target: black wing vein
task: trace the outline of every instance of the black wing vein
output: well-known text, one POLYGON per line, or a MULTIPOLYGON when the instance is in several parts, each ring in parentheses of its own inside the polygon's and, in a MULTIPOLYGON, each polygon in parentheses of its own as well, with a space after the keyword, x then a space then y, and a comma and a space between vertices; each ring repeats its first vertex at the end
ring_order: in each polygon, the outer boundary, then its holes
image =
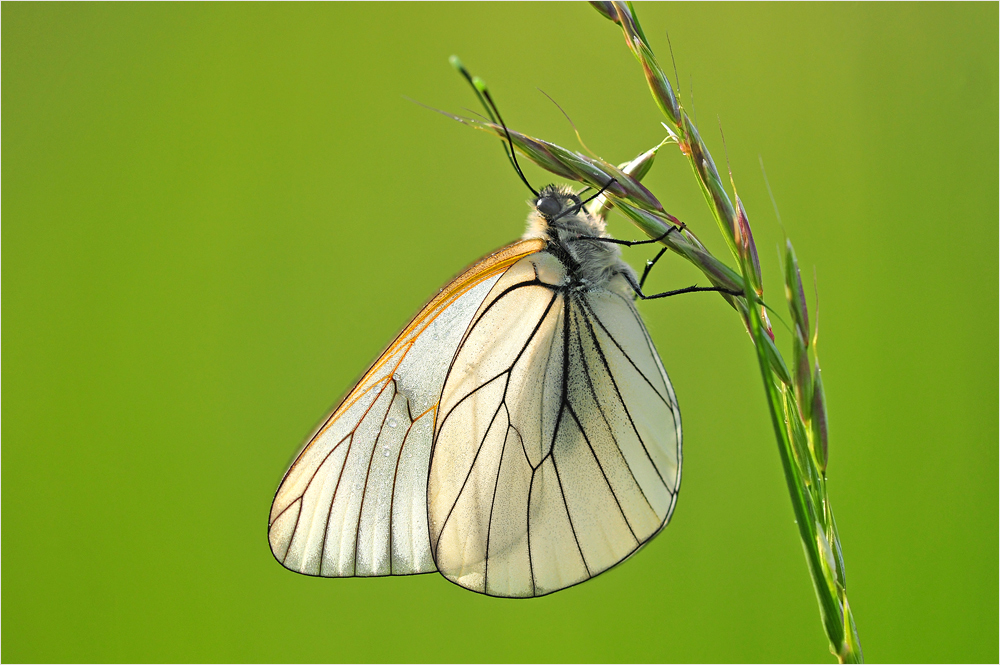
POLYGON ((438 535, 437 541, 434 546, 434 550, 437 551, 448 523, 454 510, 462 496, 468 481, 471 476, 474 469, 480 453, 501 409, 506 406, 502 399, 489 422, 477 447, 476 453, 471 463, 468 471, 456 497, 441 525, 438 535))
MULTIPOLYGON (((532 332, 528 337, 517 355, 508 367, 487 381, 481 384, 455 402, 441 420, 440 424, 436 427, 439 432, 442 428, 455 409, 475 393, 501 377, 510 373, 527 348, 544 321, 551 307, 557 296, 555 294, 540 317, 532 332)), ((470 327, 455 353, 452 360, 452 368, 455 361, 458 357, 469 335, 483 317, 479 317, 470 327)), ((449 375, 452 369, 449 368, 449 375)), ((503 293, 509 292, 509 289, 503 293)))
MULTIPOLYGON (((364 508, 367 497, 368 483, 372 466, 378 447, 378 442, 381 435, 390 412, 391 412, 397 391, 395 380, 391 380, 393 387, 393 394, 389 399, 388 404, 380 425, 372 443, 372 449, 366 471, 355 532, 354 567, 355 575, 357 571, 358 550, 360 543, 361 525, 361 521, 364 514, 364 508)), ((333 503, 331 500, 331 514, 333 503)), ((391 512, 390 514, 390 526, 391 524, 391 512)))
POLYGON ((668 407, 672 407, 670 400, 662 395, 658 389, 654 386, 650 380, 635 363, 629 355, 621 346, 615 338, 606 327, 591 306, 584 299, 583 303, 594 319, 613 343, 632 366, 646 382, 654 392, 668 407))
MULTIPOLYGON (((645 442, 640 434, 632 416, 611 370, 599 340, 598 340, 588 317, 584 317, 584 321, 587 323, 588 329, 592 337, 595 341, 595 348, 613 386, 619 400, 632 428, 646 455, 661 481, 666 489, 673 495, 670 486, 663 477, 658 467, 650 454, 645 442)), ((588 306, 588 311, 594 312, 588 306)), ((614 342, 614 337, 609 336, 614 342)), ((600 325, 600 319, 597 320, 600 325)))
MULTIPOLYGON (((603 406, 598 398, 595 390, 590 372, 590 367, 583 349, 581 327, 577 320, 576 330, 578 343, 580 346, 580 355, 583 366, 584 373, 590 393, 607 428, 609 435, 625 465, 629 472, 630 476, 635 484, 650 510, 656 515, 656 512, 642 487, 631 468, 623 452, 612 427, 608 420, 603 406)), ((595 337, 590 336, 596 348, 599 343, 595 337)), ((580 428, 586 438, 586 434, 581 423, 580 428)), ((590 445, 589 439, 587 439, 588 445, 590 445)), ((594 452, 592 445, 590 450, 594 452)), ((596 453, 594 453, 595 459, 597 458, 596 453)), ((604 370, 608 371, 606 365, 604 370)), ((615 494, 613 488, 611 493, 615 494)), ((628 524, 628 518, 626 517, 626 521, 628 524)))

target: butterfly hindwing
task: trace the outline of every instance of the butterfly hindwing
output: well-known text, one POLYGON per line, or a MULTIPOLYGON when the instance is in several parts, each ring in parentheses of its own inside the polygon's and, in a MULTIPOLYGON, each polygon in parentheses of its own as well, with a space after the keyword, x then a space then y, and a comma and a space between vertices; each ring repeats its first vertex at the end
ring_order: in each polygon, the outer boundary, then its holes
POLYGON ((442 392, 428 483, 428 506, 431 548, 441 574, 466 588, 496 596, 537 596, 592 578, 632 554, 666 524, 672 511, 680 479, 680 418, 672 388, 621 276, 601 289, 566 289, 565 268, 552 254, 542 253, 522 258, 491 288, 459 345, 442 392))

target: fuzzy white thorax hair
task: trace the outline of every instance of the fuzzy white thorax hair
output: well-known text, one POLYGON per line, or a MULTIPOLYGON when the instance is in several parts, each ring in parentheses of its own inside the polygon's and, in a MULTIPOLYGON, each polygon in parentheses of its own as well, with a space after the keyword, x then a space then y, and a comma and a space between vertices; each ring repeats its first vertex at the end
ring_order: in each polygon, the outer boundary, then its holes
POLYGON ((579 265, 578 275, 581 282, 589 288, 605 288, 616 274, 626 274, 635 279, 635 271, 621 259, 620 247, 616 244, 584 239, 580 237, 606 237, 604 221, 591 215, 582 206, 575 213, 563 214, 567 210, 578 205, 580 200, 568 186, 550 185, 542 189, 538 198, 532 201, 533 209, 529 215, 523 239, 540 239, 557 242, 579 265), (559 213, 547 216, 540 211, 544 199, 552 199, 558 206, 559 213))

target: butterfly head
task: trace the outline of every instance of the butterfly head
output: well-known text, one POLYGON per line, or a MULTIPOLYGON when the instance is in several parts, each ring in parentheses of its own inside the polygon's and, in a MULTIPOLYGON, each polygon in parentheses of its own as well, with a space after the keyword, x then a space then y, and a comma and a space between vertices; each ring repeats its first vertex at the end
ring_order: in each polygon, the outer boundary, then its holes
POLYGON ((581 199, 568 188, 555 185, 548 185, 541 190, 538 197, 532 203, 535 211, 551 224, 563 216, 568 216, 582 210, 581 199))
POLYGON ((553 239, 562 231, 572 235, 602 235, 604 231, 604 223, 591 215, 584 207, 580 197, 567 186, 557 185, 546 185, 540 192, 538 196, 529 202, 533 209, 528 220, 528 227, 524 237, 531 237, 553 239))

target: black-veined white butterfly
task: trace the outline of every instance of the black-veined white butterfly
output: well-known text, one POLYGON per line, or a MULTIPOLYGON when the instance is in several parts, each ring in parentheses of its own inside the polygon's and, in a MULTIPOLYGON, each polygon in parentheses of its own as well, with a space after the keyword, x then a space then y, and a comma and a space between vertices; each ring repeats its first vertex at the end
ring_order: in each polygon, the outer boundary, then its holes
MULTIPOLYGON (((681 420, 674 391, 633 300, 643 294, 635 273, 621 258, 619 244, 637 244, 607 238, 603 219, 589 213, 570 188, 551 185, 536 193, 524 177, 511 150, 511 163, 535 196, 523 238, 482 259, 450 282, 418 313, 313 436, 284 477, 272 504, 268 536, 275 559, 294 572, 327 577, 407 575, 437 571, 461 587, 493 596, 528 597, 544 595, 585 581, 630 557, 667 524, 675 506, 681 478, 681 420)), ((500 115, 484 87, 475 85, 491 119, 500 115)), ((455 59, 459 71, 473 84, 473 79, 455 59)), ((676 292, 719 290, 691 287, 676 292)))
POLYGON ((681 477, 681 420, 672 386, 634 303, 636 277, 616 245, 602 242, 604 223, 581 208, 579 199, 567 188, 548 186, 536 198, 524 238, 483 259, 454 279, 417 314, 311 439, 283 479, 270 511, 269 536, 272 552, 283 566, 303 574, 332 577, 402 575, 436 571, 465 588, 495 596, 524 597, 543 595, 585 581, 631 556, 668 523, 675 504, 681 477))

